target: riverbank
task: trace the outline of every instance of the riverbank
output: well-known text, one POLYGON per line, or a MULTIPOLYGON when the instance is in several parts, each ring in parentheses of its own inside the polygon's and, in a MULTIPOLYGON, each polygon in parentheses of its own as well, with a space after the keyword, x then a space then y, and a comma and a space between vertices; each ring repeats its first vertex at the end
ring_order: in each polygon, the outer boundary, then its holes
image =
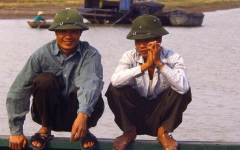
MULTIPOLYGON (((0 19, 31 19, 35 17, 33 16, 36 16, 38 11, 43 11, 44 13, 44 17, 47 19, 53 19, 54 16, 56 12, 67 7, 75 9, 83 7, 83 2, 78 0, 73 0, 65 2, 64 2, 60 0, 55 0, 54 2, 41 0, 42 1, 33 0, 30 2, 26 0, 21 0, 12 2, 8 0, 2 0, 0 3, 0 19)), ((178 9, 187 11, 188 12, 205 12, 219 10, 223 10, 235 8, 239 8, 240 4, 239 0, 195 0, 194 2, 190 2, 186 0, 178 1, 161 0, 161 3, 165 4, 164 11, 174 10, 178 9)))

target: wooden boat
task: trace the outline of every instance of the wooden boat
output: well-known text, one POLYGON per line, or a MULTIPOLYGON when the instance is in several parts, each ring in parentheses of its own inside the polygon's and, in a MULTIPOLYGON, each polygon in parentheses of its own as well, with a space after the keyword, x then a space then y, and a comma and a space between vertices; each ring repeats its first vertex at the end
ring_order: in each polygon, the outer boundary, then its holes
MULTIPOLYGON (((113 10, 105 9, 86 8, 85 8, 83 9, 78 9, 78 10, 86 20, 87 20, 91 23, 96 24, 111 24, 118 20, 120 18, 126 14, 124 13, 113 10)), ((121 21, 121 23, 127 24, 131 23, 130 19, 128 18, 123 18, 121 21)))
POLYGON ((204 16, 203 13, 191 13, 187 14, 187 13, 183 14, 183 13, 180 14, 178 10, 169 12, 164 12, 163 9, 165 5, 157 2, 150 2, 152 1, 144 2, 133 2, 133 0, 120 0, 116 1, 104 0, 84 0, 84 7, 82 8, 77 9, 82 15, 83 17, 91 23, 96 24, 131 24, 133 20, 139 16, 144 14, 148 14, 153 15, 159 18, 163 26, 199 26, 202 24, 204 16))
POLYGON ((27 21, 27 22, 31 28, 49 28, 52 23, 53 22, 39 22, 27 21))
POLYGON ((193 13, 186 13, 185 11, 175 10, 177 11, 170 12, 169 15, 169 19, 172 26, 201 26, 203 21, 204 15, 204 14, 200 12, 200 13, 195 12, 193 13))
MULTIPOLYGON (((240 142, 226 142, 206 141, 178 141, 178 149, 181 150, 240 150, 240 142)), ((55 137, 51 140, 50 140, 46 146, 46 149, 51 150, 75 150, 80 149, 80 142, 70 142, 68 137, 55 137)), ((162 146, 155 140, 135 140, 135 142, 131 143, 127 146, 126 150, 162 150, 162 146)), ((100 149, 98 150, 108 150, 112 149, 113 143, 113 139, 107 139, 99 138, 100 145, 100 149)), ((0 135, 0 149, 3 150, 9 150, 8 145, 9 136, 4 135, 0 135)), ((26 150, 32 150, 31 146, 30 145, 30 137, 27 137, 28 141, 27 142, 26 150)))
POLYGON ((93 1, 85 0, 84 3, 84 8, 81 8, 77 9, 82 15, 85 19, 87 19, 90 23, 97 24, 131 24, 134 19, 139 16, 145 14, 149 14, 157 16, 162 14, 163 12, 162 10, 165 5, 160 3, 154 2, 134 2, 133 4, 132 0, 109 1, 91 0, 93 1), (100 2, 102 2, 102 7, 100 7, 100 2))

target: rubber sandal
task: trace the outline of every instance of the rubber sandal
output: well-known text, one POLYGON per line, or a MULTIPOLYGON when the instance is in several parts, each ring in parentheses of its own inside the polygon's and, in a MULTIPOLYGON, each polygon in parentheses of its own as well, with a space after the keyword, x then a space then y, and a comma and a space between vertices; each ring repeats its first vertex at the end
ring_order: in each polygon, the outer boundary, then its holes
POLYGON ((31 138, 30 140, 31 144, 30 142, 32 148, 35 150, 40 150, 44 149, 48 141, 50 140, 55 136, 51 135, 43 134, 39 133, 35 133, 31 138), (33 145, 32 144, 33 141, 36 141, 42 145, 39 147, 37 147, 33 145))
POLYGON ((89 132, 87 132, 84 138, 82 138, 81 142, 81 146, 82 150, 99 150, 99 143, 97 139, 94 135, 89 132), (88 142, 93 142, 94 144, 92 147, 86 148, 83 147, 84 144, 88 142))

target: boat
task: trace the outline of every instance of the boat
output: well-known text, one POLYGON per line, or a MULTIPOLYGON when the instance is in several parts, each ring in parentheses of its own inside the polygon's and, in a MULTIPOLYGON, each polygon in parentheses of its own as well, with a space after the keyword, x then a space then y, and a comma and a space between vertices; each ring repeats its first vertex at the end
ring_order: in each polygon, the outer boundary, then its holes
POLYGON ((27 22, 31 28, 49 28, 52 23, 53 22, 49 22, 43 21, 45 22, 39 22, 27 21, 27 22))
POLYGON ((185 11, 177 10, 175 11, 173 11, 169 13, 169 19, 172 26, 201 26, 203 21, 204 15, 202 12, 200 12, 186 13, 185 11))
POLYGON ((144 2, 146 1, 139 1, 133 2, 133 0, 116 0, 112 1, 108 0, 84 0, 84 3, 83 8, 79 8, 77 9, 87 21, 93 24, 131 24, 134 19, 144 14, 147 14, 156 16, 161 22, 163 26, 199 26, 202 24, 204 16, 203 13, 197 13, 197 12, 185 14, 181 11, 177 10, 165 12, 164 13, 163 9, 165 5, 157 2, 150 1, 144 2))
MULTIPOLYGON (((209 141, 178 141, 178 149, 181 150, 240 150, 240 142, 229 142, 209 141)), ((70 142, 68 137, 54 137, 53 139, 48 142, 45 148, 49 150, 75 150, 80 149, 80 142, 70 142)), ((159 144, 157 140, 140 140, 136 139, 135 141, 131 143, 127 146, 126 150, 154 150, 159 149, 157 150, 162 150, 162 147, 160 143, 159 144)), ((98 140, 100 144, 99 143, 100 147, 99 150, 108 150, 112 149, 114 139, 104 138, 99 138, 98 140)), ((0 135, 0 149, 3 150, 9 150, 8 145, 9 135, 0 135)), ((30 145, 30 138, 31 137, 27 136, 27 144, 25 149, 27 150, 31 150, 32 149, 30 145)))
MULTIPOLYGON (((96 0, 88 1, 90 0, 84 0, 84 6, 85 7, 76 9, 81 13, 83 17, 91 23, 96 24, 131 24, 133 20, 139 16, 144 14, 148 14, 152 15, 159 16, 163 13, 163 9, 165 5, 160 3, 154 2, 132 2, 132 0, 109 1, 105 0, 106 1, 96 0)), ((164 20, 164 15, 163 18, 164 20)))

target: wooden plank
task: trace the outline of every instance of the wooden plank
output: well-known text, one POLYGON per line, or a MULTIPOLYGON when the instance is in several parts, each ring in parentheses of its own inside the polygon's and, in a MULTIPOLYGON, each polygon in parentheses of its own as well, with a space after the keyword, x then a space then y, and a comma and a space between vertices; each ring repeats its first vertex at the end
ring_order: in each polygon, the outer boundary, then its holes
MULTIPOLYGON (((207 141, 178 141, 179 147, 178 145, 178 150, 240 150, 240 142, 227 142, 207 141)), ((47 149, 51 150, 75 150, 80 149, 80 142, 70 142, 68 137, 55 137, 47 144, 47 149)), ((127 148, 126 150, 163 150, 161 144, 160 145, 157 141, 151 140, 136 140, 135 142, 130 144, 127 148)), ((100 145, 100 150, 112 150, 113 140, 114 139, 109 139, 101 138, 99 139, 100 145)), ((0 135, 0 149, 3 150, 7 149, 9 150, 8 145, 8 140, 9 136, 4 135, 0 135)), ((28 141, 27 147, 26 150, 30 150, 31 148, 29 142, 30 137, 27 137, 28 141)))

